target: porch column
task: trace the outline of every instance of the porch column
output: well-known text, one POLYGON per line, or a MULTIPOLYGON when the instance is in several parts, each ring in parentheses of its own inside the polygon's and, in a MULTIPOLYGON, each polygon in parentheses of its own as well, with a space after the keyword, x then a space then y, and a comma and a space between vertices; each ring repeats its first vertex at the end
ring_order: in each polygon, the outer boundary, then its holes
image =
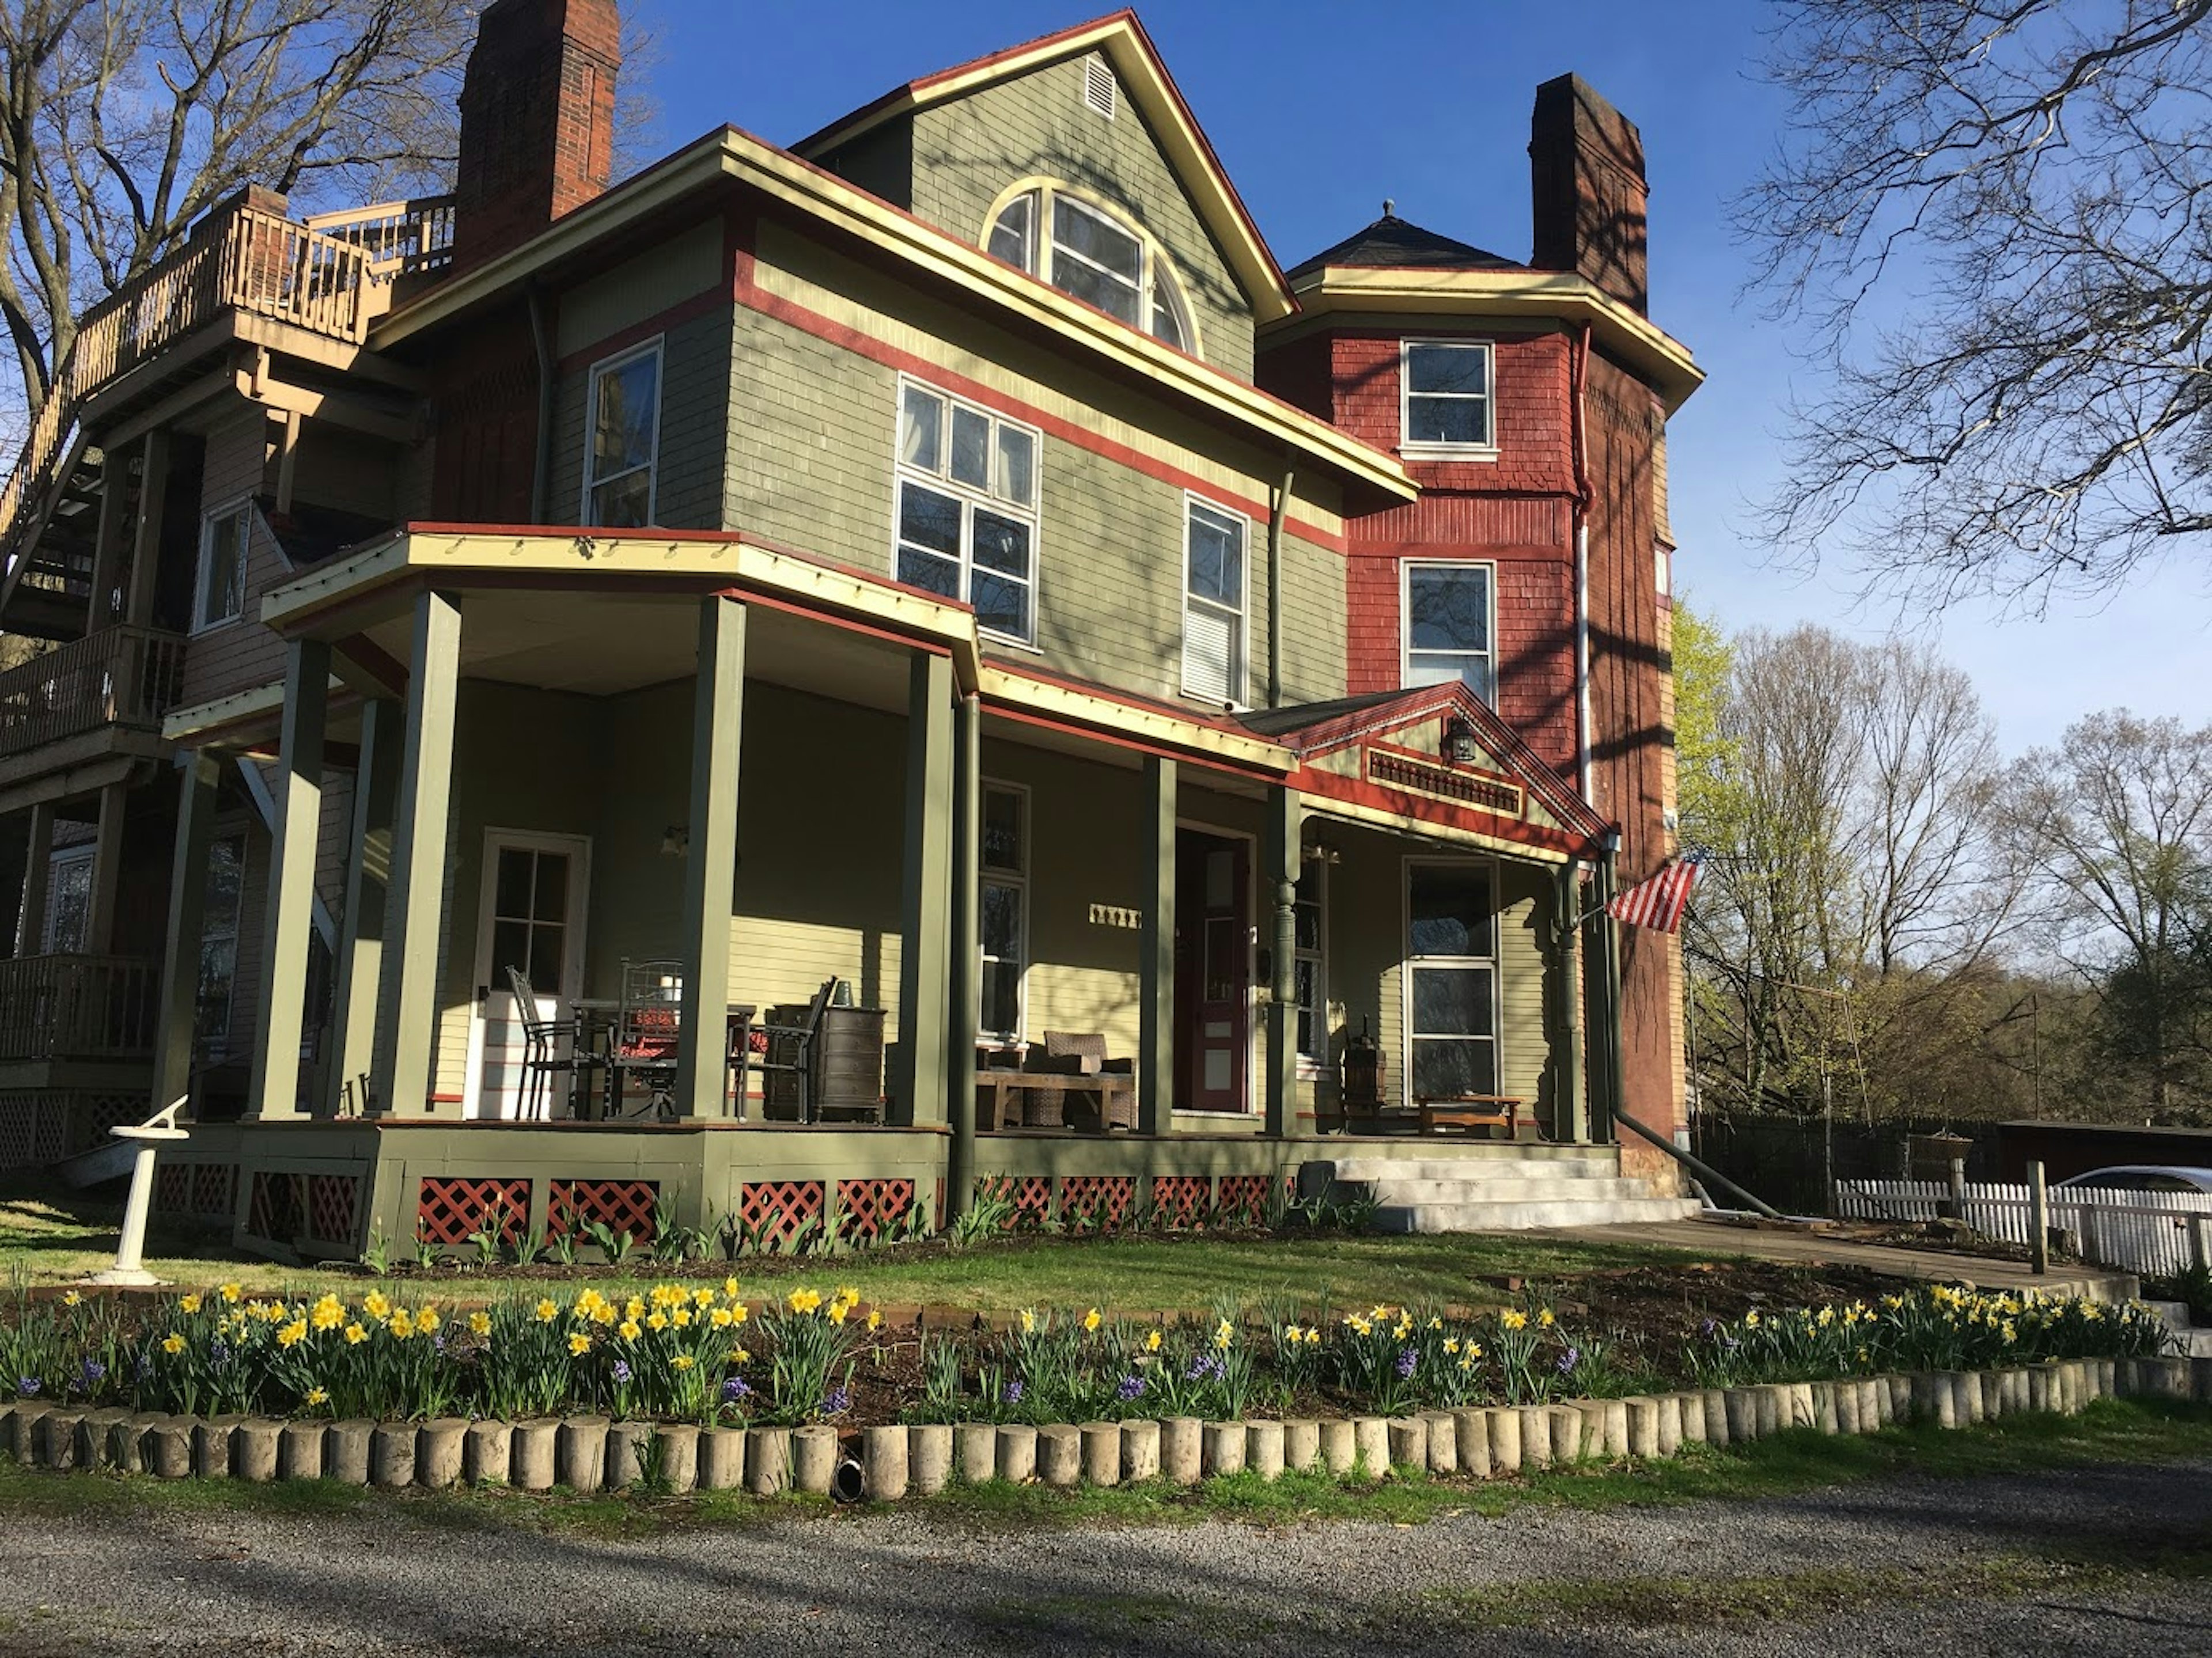
POLYGON ((948 1108, 951 1133, 946 1180, 946 1219, 964 1212, 972 1196, 975 1179, 977 1051, 980 1017, 980 912, 981 805, 980 701, 975 693, 961 695, 954 709, 955 789, 952 847, 948 1108))
POLYGON ((1139 945, 1139 1048, 1138 1072, 1139 1133, 1157 1136, 1171 1133, 1174 1080, 1173 1022, 1175 1011, 1176 868, 1177 766, 1173 759, 1148 756, 1144 763, 1144 800, 1138 845, 1141 858, 1149 841, 1150 856, 1146 870, 1139 945))
POLYGON ((1589 1131, 1594 1140, 1616 1139, 1613 1111, 1624 1103, 1621 1072, 1620 987, 1617 924, 1601 908, 1615 896, 1617 883, 1613 854, 1608 852, 1597 865, 1589 907, 1595 911, 1584 924, 1583 990, 1588 1026, 1584 1060, 1588 1078, 1589 1131))
POLYGON ((146 626, 152 621, 160 546, 163 533, 164 499, 167 479, 170 446, 167 432, 159 428, 147 434, 144 443, 137 519, 132 540, 124 617, 131 625, 146 626))
POLYGON ((129 460, 122 452, 110 452, 104 460, 100 502, 94 535, 94 554, 88 605, 87 633, 96 632, 111 625, 118 615, 118 590, 123 586, 127 539, 134 528, 125 519, 125 507, 129 483, 129 460))
POLYGON ((695 1119, 727 1115, 726 1009, 730 998, 730 957, 738 829, 746 607, 733 599, 713 597, 700 601, 687 849, 684 869, 684 969, 675 1098, 679 1115, 695 1119))
POLYGON ((403 754, 395 818, 395 846, 386 914, 387 965, 392 991, 377 1037, 374 1070, 374 1108, 379 1114, 428 1114, 438 1012, 440 933, 444 884, 461 636, 460 600, 452 594, 431 592, 416 599, 403 754))
POLYGON ((50 883, 54 814, 52 802, 40 802, 30 808, 23 890, 19 922, 21 956, 32 957, 42 954, 50 883))
POLYGON ((1297 1054, 1297 1036, 1295 902, 1302 856, 1303 806, 1299 793, 1283 786, 1268 792, 1262 851, 1263 890, 1272 898, 1271 987, 1266 1042, 1265 1126, 1267 1135, 1279 1137, 1289 1133, 1294 1126, 1297 1054))
POLYGON ((348 1086, 368 1076, 373 1069, 387 902, 392 864, 394 812, 402 755, 404 706, 392 698, 374 698, 362 704, 360 746, 348 847, 342 930, 334 964, 332 1064, 325 1108, 335 1115, 348 1086))
POLYGON ((950 942, 950 893, 952 801, 952 673, 949 656, 916 652, 910 665, 905 799, 898 1066, 890 1103, 890 1121, 905 1125, 940 1123, 946 1121, 947 969, 950 942))
POLYGON ((123 853, 123 844, 129 786, 118 782, 105 786, 100 792, 96 835, 90 878, 84 949, 88 955, 106 955, 112 952, 116 902, 123 853))
POLYGON ((12 957, 24 953, 17 948, 27 865, 25 857, 28 840, 27 812, 0 818, 0 955, 12 957))
POLYGON ((1556 891, 1553 934, 1558 950, 1556 1017, 1562 1056, 1558 1075, 1559 1108, 1553 1132, 1573 1144, 1591 1140, 1589 1104, 1585 1097, 1583 1043, 1582 964, 1581 934, 1577 924, 1582 904, 1579 859, 1566 864, 1559 872, 1556 891))
POLYGON ((157 1108, 189 1093, 196 1027, 207 869, 225 757, 216 750, 181 750, 177 757, 179 787, 150 1105, 157 1108))
POLYGON ((315 898, 314 873, 319 834, 331 651, 326 641, 295 639, 288 647, 278 772, 274 792, 278 808, 270 858, 257 1005, 256 1037, 248 1094, 249 1114, 264 1121, 299 1117, 300 1056, 315 898))

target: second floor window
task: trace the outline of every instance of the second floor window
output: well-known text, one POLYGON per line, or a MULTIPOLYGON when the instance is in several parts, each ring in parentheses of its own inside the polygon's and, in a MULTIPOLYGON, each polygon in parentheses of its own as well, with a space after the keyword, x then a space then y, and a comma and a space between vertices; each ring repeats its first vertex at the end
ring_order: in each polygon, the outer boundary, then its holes
POLYGON ((1407 452, 1447 455, 1470 454, 1480 459, 1494 452, 1496 443, 1493 416, 1492 349, 1489 343, 1408 340, 1401 347, 1401 445, 1407 452))
POLYGON ((620 529, 651 525, 654 518, 661 343, 656 341, 593 366, 591 374, 588 404, 591 423, 584 503, 586 524, 620 529))
POLYGON ((1486 704, 1496 705, 1496 684, 1493 635, 1493 567, 1485 562, 1414 562, 1404 566, 1404 656, 1401 683, 1411 688, 1462 680, 1486 704))
POLYGON ((1132 227, 1110 212, 1056 188, 1043 185, 1015 197, 1000 210, 986 236, 987 251, 1066 292, 1184 351, 1196 349, 1188 309, 1166 256, 1132 227))
POLYGON ((919 384, 902 386, 898 453, 896 576, 899 581, 971 604, 981 629, 1026 644, 1034 639, 1038 438, 1033 430, 919 384))
POLYGON ((1240 516, 1194 499, 1188 502, 1185 569, 1186 589, 1182 689, 1187 695, 1223 706, 1243 702, 1245 691, 1245 520, 1240 516))
POLYGON ((252 509, 250 502, 242 502, 209 516, 203 523, 200 563, 194 609, 194 626, 204 629, 241 615, 246 589, 252 509))

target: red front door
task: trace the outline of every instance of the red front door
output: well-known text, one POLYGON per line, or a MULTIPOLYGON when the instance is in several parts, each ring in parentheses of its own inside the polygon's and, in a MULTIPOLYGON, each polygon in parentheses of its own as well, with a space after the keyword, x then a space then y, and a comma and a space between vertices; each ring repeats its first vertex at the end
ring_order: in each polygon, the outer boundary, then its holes
POLYGON ((1241 1113, 1248 1109, 1251 967, 1249 843, 1184 829, 1177 835, 1175 1038, 1178 1108, 1241 1113))

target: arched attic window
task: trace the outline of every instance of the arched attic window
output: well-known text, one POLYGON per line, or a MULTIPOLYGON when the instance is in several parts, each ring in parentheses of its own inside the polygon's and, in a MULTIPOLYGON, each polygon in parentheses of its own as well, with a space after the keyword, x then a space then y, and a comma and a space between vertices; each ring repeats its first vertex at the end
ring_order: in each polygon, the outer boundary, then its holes
POLYGON ((1145 234, 1111 210, 1047 183, 1024 190, 1006 200, 992 220, 985 239, 986 250, 1077 299, 1088 302, 1181 349, 1195 350, 1194 331, 1182 288, 1164 252, 1145 234))

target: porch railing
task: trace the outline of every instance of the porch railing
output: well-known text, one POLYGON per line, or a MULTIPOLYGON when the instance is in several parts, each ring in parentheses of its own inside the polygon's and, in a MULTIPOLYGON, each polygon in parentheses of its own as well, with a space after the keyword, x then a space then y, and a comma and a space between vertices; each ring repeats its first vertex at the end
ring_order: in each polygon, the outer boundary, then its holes
POLYGON ((176 704, 182 682, 185 640, 179 634, 118 623, 0 672, 0 757, 24 753, 50 743, 112 725, 156 730, 163 715, 176 704))
POLYGON ((58 954, 0 961, 0 1060, 125 1060, 149 1058, 154 1048, 159 999, 159 974, 156 963, 142 958, 58 954))
POLYGON ((78 419, 85 402, 228 309, 269 317, 334 338, 358 343, 391 302, 391 279, 403 270, 432 270, 450 261, 453 210, 450 197, 430 197, 295 222, 249 193, 212 212, 186 241, 133 282, 88 312, 35 421, 16 468, 0 491, 0 559, 8 584, 64 585, 67 574, 58 566, 17 568, 82 438, 78 419))

